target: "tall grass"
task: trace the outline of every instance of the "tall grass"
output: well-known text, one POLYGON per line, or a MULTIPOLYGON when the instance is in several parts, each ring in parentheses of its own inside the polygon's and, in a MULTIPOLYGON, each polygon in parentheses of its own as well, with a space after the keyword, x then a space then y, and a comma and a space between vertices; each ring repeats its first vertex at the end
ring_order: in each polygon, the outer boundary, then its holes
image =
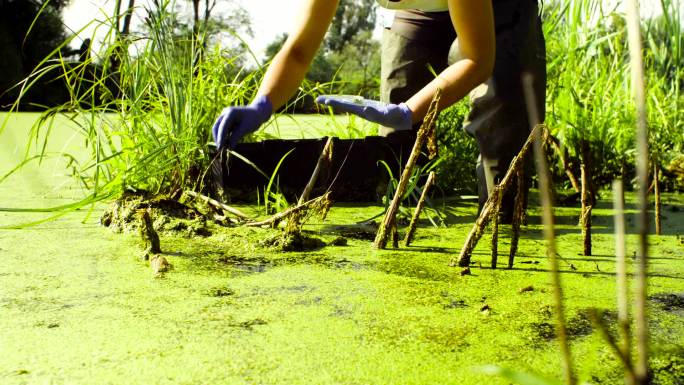
MULTIPOLYGON (((582 147, 585 143, 589 146, 593 162, 590 170, 597 188, 606 185, 616 176, 623 175, 627 181, 635 176, 635 155, 634 114, 627 107, 632 105, 625 16, 612 9, 602 9, 600 0, 573 0, 568 2, 555 1, 545 5, 544 24, 549 62, 548 67, 548 106, 547 123, 578 165, 582 156, 582 147)), ((682 13, 680 0, 661 0, 663 16, 642 21, 642 37, 645 43, 644 56, 647 73, 647 101, 649 105, 652 149, 651 154, 663 166, 678 154, 684 153, 684 124, 681 120, 684 98, 680 92, 684 74, 681 64, 684 60, 682 45, 684 38, 681 27, 682 13)), ((678 188, 671 182, 670 189, 678 188)))

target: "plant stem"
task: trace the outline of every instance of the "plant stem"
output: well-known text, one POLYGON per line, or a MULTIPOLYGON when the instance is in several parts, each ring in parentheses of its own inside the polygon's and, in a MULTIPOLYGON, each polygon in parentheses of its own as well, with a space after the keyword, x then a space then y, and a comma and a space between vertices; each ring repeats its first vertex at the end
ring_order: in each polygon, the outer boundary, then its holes
POLYGON ((418 220, 421 212, 424 207, 427 196, 429 191, 433 184, 435 179, 435 175, 434 171, 431 171, 425 184, 423 190, 416 207, 407 231, 404 242, 407 247, 413 240, 417 226, 418 220))
POLYGON ((613 189, 613 196, 615 231, 616 275, 617 282, 616 286, 617 294, 617 320, 621 341, 619 347, 619 354, 627 361, 625 365, 626 385, 634 385, 634 380, 633 367, 631 359, 631 347, 630 340, 631 338, 629 316, 627 272, 625 244, 624 196, 623 185, 622 180, 615 180, 612 185, 613 189))
POLYGON ((590 153, 589 146, 586 140, 582 140, 581 147, 581 188, 581 212, 580 221, 583 240, 583 256, 589 256, 592 254, 591 223, 591 213, 592 209, 591 190, 590 153))
POLYGON ((323 165, 326 161, 330 159, 331 155, 333 138, 329 136, 319 157, 316 165, 310 179, 302 193, 298 201, 298 204, 301 204, 309 199, 309 197, 315 185, 323 165))
POLYGON ((291 215, 303 210, 324 200, 328 200, 331 193, 327 192, 323 195, 318 197, 297 205, 298 206, 291 207, 264 220, 256 222, 249 222, 244 224, 245 226, 252 227, 264 226, 267 225, 274 226, 281 221, 291 215))
POLYGON ((494 206, 496 208, 492 211, 491 218, 492 223, 491 256, 491 268, 496 270, 498 258, 498 246, 499 224, 499 214, 501 206, 502 198, 503 193, 500 191, 498 186, 494 188, 498 190, 496 194, 497 199, 494 206))
POLYGON ((231 214, 244 220, 250 220, 250 217, 239 210, 233 207, 229 206, 224 203, 203 195, 194 191, 186 190, 184 193, 194 198, 198 198, 213 206, 225 211, 231 214))
POLYGON ((639 6, 637 0, 627 0, 627 21, 632 79, 632 84, 637 112, 637 178, 639 186, 639 205, 640 211, 638 224, 639 244, 639 259, 636 282, 635 317, 638 352, 636 368, 637 384, 647 384, 649 380, 648 359, 648 344, 649 340, 646 309, 647 305, 648 246, 648 239, 649 223, 647 194, 649 166, 649 153, 645 85, 643 61, 643 51, 641 35, 639 6))
POLYGON ((661 235, 662 231, 661 224, 662 220, 661 205, 661 199, 660 182, 659 184, 660 176, 660 169, 658 165, 657 159, 654 159, 653 164, 654 191, 655 201, 655 231, 656 235, 661 235))
POLYGON ((572 186, 576 193, 580 193, 580 185, 577 179, 572 170, 566 151, 563 150, 560 144, 560 141, 552 135, 548 134, 548 140, 552 145, 560 159, 566 174, 572 186))
POLYGON ((514 209, 511 225, 511 243, 509 252, 508 267, 510 270, 513 266, 515 256, 517 252, 520 234, 520 227, 523 220, 524 212, 524 204, 526 192, 524 183, 525 173, 524 167, 520 167, 517 172, 517 190, 515 198, 514 209))
POLYGON ((458 258, 454 257, 450 262, 450 266, 456 266, 465 267, 470 264, 470 258, 474 249, 482 235, 493 214, 497 210, 494 203, 499 199, 496 195, 500 193, 503 194, 509 187, 513 179, 513 175, 516 175, 519 168, 523 167, 525 156, 529 151, 536 136, 543 132, 547 132, 546 128, 542 125, 537 125, 533 129, 525 143, 516 157, 514 157, 504 177, 499 184, 498 188, 493 189, 483 207, 481 212, 466 239, 458 258))
POLYGON ((441 96, 441 89, 438 89, 433 98, 427 113, 419 130, 413 148, 406 165, 403 171, 392 201, 385 215, 376 235, 374 243, 374 247, 378 249, 385 249, 390 234, 392 230, 392 225, 395 224, 397 211, 405 193, 411 174, 412 170, 416 163, 421 152, 421 149, 437 117, 438 108, 438 103, 441 96))
POLYGON ((572 355, 567 337, 567 328, 565 320, 562 288, 559 271, 558 255, 556 251, 552 194, 552 188, 550 174, 543 147, 542 130, 538 130, 540 119, 536 104, 532 83, 534 78, 526 73, 523 77, 523 83, 530 124, 536 129, 531 130, 534 137, 534 150, 536 162, 536 167, 539 180, 539 189, 542 206, 542 215, 543 231, 547 244, 547 253, 549 258, 552 282, 554 289, 554 301, 557 320, 556 328, 562 357, 562 366, 566 385, 575 385, 577 381, 573 369, 572 355))

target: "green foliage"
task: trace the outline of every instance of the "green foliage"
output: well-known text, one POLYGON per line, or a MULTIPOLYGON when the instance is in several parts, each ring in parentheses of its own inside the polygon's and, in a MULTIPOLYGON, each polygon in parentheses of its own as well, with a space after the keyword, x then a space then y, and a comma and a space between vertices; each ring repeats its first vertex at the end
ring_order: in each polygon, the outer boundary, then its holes
POLYGON ((366 32, 370 32, 374 29, 376 17, 374 5, 376 0, 340 0, 335 16, 324 41, 324 45, 327 50, 333 52, 341 52, 347 44, 360 34, 366 32))
MULTIPOLYGON (((19 94, 19 89, 13 87, 32 72, 54 49, 58 48, 67 37, 60 12, 66 1, 44 0, 40 1, 10 0, 2 0, 0 4, 0 54, 2 58, 0 62, 0 106, 11 105, 19 94)), ((56 82, 49 82, 58 76, 52 73, 51 77, 43 80, 41 86, 43 92, 34 92, 27 96, 25 103, 46 104, 55 97, 57 92, 61 91, 56 82)))
POLYGON ((479 152, 476 141, 462 129, 463 123, 469 109, 467 101, 463 101, 441 112, 436 127, 441 163, 436 167, 438 177, 436 183, 447 195, 460 194, 477 194, 476 162, 479 152))
MULTIPOLYGON (((629 181, 634 173, 635 121, 630 78, 626 27, 624 16, 611 11, 607 14, 601 13, 601 2, 597 0, 578 0, 569 2, 552 2, 544 8, 544 27, 547 38, 548 74, 547 103, 548 107, 547 122, 554 135, 560 139, 575 164, 579 164, 582 141, 589 143, 593 159, 591 171, 599 187, 620 176, 629 181)), ((652 157, 663 166, 671 158, 682 152, 684 127, 680 119, 684 98, 681 93, 682 71, 680 63, 684 60, 682 53, 681 9, 678 0, 660 2, 664 9, 664 15, 656 19, 643 21, 644 57, 647 73, 647 90, 652 157)), ((558 176, 563 175, 557 164, 558 176)), ((677 188, 673 183, 669 188, 677 188)))
MULTIPOLYGON (((75 66, 65 66, 59 61, 52 62, 44 61, 50 70, 58 70, 69 87, 71 100, 67 104, 48 109, 31 130, 32 143, 26 151, 27 157, 37 154, 42 158, 50 156, 44 149, 50 140, 54 118, 59 115, 66 115, 78 127, 73 135, 82 137, 88 156, 71 156, 70 169, 92 197, 104 197, 118 194, 127 188, 143 189, 158 193, 172 193, 178 189, 199 187, 210 161, 204 146, 210 141, 210 129, 222 106, 246 103, 252 98, 260 72, 244 74, 236 66, 236 57, 224 57, 224 52, 216 48, 208 50, 204 48, 202 31, 197 35, 179 34, 177 14, 173 10, 174 2, 166 0, 147 10, 146 26, 150 37, 132 34, 125 36, 114 34, 115 28, 110 29, 109 41, 102 70, 91 81, 84 81, 84 72, 92 59, 75 66), (116 84, 114 93, 106 84, 116 84)), ((106 22, 112 26, 117 22, 112 19, 106 22)))

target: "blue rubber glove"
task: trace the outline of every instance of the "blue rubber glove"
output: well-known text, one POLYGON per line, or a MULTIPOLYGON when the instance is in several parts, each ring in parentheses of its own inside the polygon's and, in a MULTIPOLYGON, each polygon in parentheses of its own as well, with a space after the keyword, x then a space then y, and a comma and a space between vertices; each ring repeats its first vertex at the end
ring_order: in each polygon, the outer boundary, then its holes
POLYGON ((219 150, 226 148, 233 149, 242 137, 255 131, 265 122, 270 118, 273 112, 273 107, 267 96, 258 96, 249 106, 229 107, 225 108, 217 119, 212 129, 212 134, 215 142, 219 150))
POLYGON ((397 130, 408 130, 412 129, 412 112, 405 103, 395 104, 390 104, 358 97, 338 96, 328 96, 324 95, 317 97, 316 102, 331 107, 337 112, 345 112, 354 114, 369 121, 397 130))

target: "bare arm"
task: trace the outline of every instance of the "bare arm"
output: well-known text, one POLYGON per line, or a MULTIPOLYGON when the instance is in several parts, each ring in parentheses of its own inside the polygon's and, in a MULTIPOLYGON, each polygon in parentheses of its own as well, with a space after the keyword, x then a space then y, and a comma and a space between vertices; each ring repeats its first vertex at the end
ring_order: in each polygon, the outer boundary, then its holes
POLYGON ((432 98, 438 88, 442 88, 442 95, 439 106, 440 110, 453 104, 465 96, 475 87, 490 77, 494 66, 495 54, 495 35, 492 5, 491 0, 448 0, 450 15, 458 36, 461 59, 447 68, 436 78, 410 98, 406 103, 413 113, 412 118, 414 123, 422 121, 426 113, 432 98))
POLYGON ((289 98, 293 95, 301 83, 319 47, 335 13, 339 0, 306 0, 295 28, 290 34, 284 45, 275 57, 267 70, 258 91, 258 96, 264 95, 268 96, 275 110, 285 104, 289 98))

